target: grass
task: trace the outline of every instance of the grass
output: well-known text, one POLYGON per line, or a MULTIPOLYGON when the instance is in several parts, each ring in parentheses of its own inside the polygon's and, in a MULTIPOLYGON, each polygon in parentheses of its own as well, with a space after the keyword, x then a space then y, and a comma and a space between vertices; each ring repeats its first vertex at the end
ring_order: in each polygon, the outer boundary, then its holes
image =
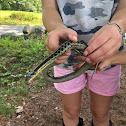
POLYGON ((19 11, 6 11, 0 10, 0 19, 1 17, 0 21, 0 25, 27 25, 25 24, 34 25, 43 25, 42 20, 42 13, 27 12, 19 11))
MULTIPOLYGON (((15 106, 19 105, 20 103, 24 101, 24 97, 33 95, 32 94, 32 92, 30 92, 29 84, 26 82, 25 81, 25 75, 29 72, 42 61, 43 57, 45 57, 47 56, 47 52, 44 44, 45 40, 24 40, 23 37, 19 38, 20 39, 16 41, 10 40, 9 36, 8 38, 4 39, 0 39, 0 115, 9 116, 15 111, 15 106)), ((37 90, 42 90, 42 87, 44 83, 41 76, 39 78, 38 76, 34 84, 37 88, 37 90)))

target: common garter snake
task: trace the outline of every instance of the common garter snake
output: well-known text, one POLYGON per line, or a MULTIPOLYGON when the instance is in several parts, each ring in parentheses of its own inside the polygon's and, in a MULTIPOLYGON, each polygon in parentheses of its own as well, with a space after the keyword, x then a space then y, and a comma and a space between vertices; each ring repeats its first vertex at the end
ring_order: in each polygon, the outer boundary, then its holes
POLYGON ((72 50, 76 52, 80 55, 83 55, 83 51, 89 46, 83 41, 79 41, 75 43, 76 42, 68 41, 67 41, 63 43, 57 50, 44 60, 41 64, 36 67, 33 71, 29 72, 25 79, 26 81, 30 82, 41 72, 42 72, 44 79, 50 82, 57 83, 58 83, 70 80, 75 78, 79 76, 92 66, 93 65, 86 62, 78 69, 74 72, 71 73, 64 76, 56 77, 52 76, 54 77, 48 75, 48 70, 55 65, 57 65, 54 61, 60 56, 64 54, 70 50, 72 50))

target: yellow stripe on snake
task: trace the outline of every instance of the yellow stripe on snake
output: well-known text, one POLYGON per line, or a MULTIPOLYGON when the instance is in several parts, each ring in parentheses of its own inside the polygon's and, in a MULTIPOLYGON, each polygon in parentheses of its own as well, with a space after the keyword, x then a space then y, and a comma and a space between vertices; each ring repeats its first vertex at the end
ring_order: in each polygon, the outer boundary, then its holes
POLYGON ((76 52, 80 55, 83 55, 83 51, 87 48, 88 45, 85 42, 81 41, 76 42, 76 43, 71 41, 67 41, 63 43, 57 50, 44 60, 41 64, 36 67, 33 71, 29 72, 25 79, 26 81, 31 82, 41 71, 43 75, 43 77, 44 79, 50 82, 57 83, 58 83, 70 80, 75 78, 81 75, 82 74, 93 65, 86 62, 78 69, 75 71, 71 73, 64 76, 58 77, 54 77, 53 75, 53 77, 48 75, 48 70, 52 67, 56 65, 57 65, 54 61, 59 57, 61 56, 70 50, 72 50, 76 52))

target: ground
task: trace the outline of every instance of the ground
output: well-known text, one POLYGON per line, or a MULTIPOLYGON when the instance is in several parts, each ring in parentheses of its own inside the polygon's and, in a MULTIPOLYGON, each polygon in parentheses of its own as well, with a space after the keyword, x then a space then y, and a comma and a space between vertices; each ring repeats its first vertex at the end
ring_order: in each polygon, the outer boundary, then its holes
MULTIPOLYGON (((62 118, 62 105, 59 93, 56 90, 53 85, 49 83, 43 86, 43 92, 37 93, 33 96, 29 97, 25 97, 25 103, 23 103, 23 112, 22 112, 18 114, 14 114, 9 118, 8 119, 3 117, 0 120, 0 126, 62 126, 61 122, 62 118)), ((122 68, 121 85, 121 87, 119 91, 115 96, 113 102, 113 103, 110 109, 110 117, 114 125, 115 126, 126 126, 126 82, 125 78, 126 74, 126 66, 125 64, 122 68)), ((91 114, 89 108, 89 99, 88 88, 86 87, 83 91, 83 99, 82 97, 83 102, 81 103, 83 103, 80 116, 84 119, 84 125, 86 126, 90 126, 91 118, 92 120, 91 114)), ((31 85, 30 86, 31 91, 34 90, 35 87, 31 85)))

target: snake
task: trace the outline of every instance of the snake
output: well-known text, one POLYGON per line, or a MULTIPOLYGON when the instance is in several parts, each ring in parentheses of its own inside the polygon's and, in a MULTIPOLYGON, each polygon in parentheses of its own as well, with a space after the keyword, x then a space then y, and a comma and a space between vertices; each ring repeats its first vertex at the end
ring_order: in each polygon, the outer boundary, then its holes
POLYGON ((33 70, 26 75, 25 80, 29 82, 30 82, 40 73, 42 73, 43 77, 46 81, 55 83, 59 83, 71 80, 81 75, 82 74, 92 66, 92 64, 85 62, 81 67, 69 74, 62 76, 58 77, 54 77, 54 75, 52 76, 49 75, 48 72, 50 69, 52 67, 58 64, 55 61, 56 59, 64 54, 70 50, 74 51, 80 55, 83 55, 84 50, 89 46, 85 43, 87 42, 81 41, 73 42, 69 40, 67 41, 65 41, 61 46, 60 44, 59 48, 55 51, 43 61, 33 70))

